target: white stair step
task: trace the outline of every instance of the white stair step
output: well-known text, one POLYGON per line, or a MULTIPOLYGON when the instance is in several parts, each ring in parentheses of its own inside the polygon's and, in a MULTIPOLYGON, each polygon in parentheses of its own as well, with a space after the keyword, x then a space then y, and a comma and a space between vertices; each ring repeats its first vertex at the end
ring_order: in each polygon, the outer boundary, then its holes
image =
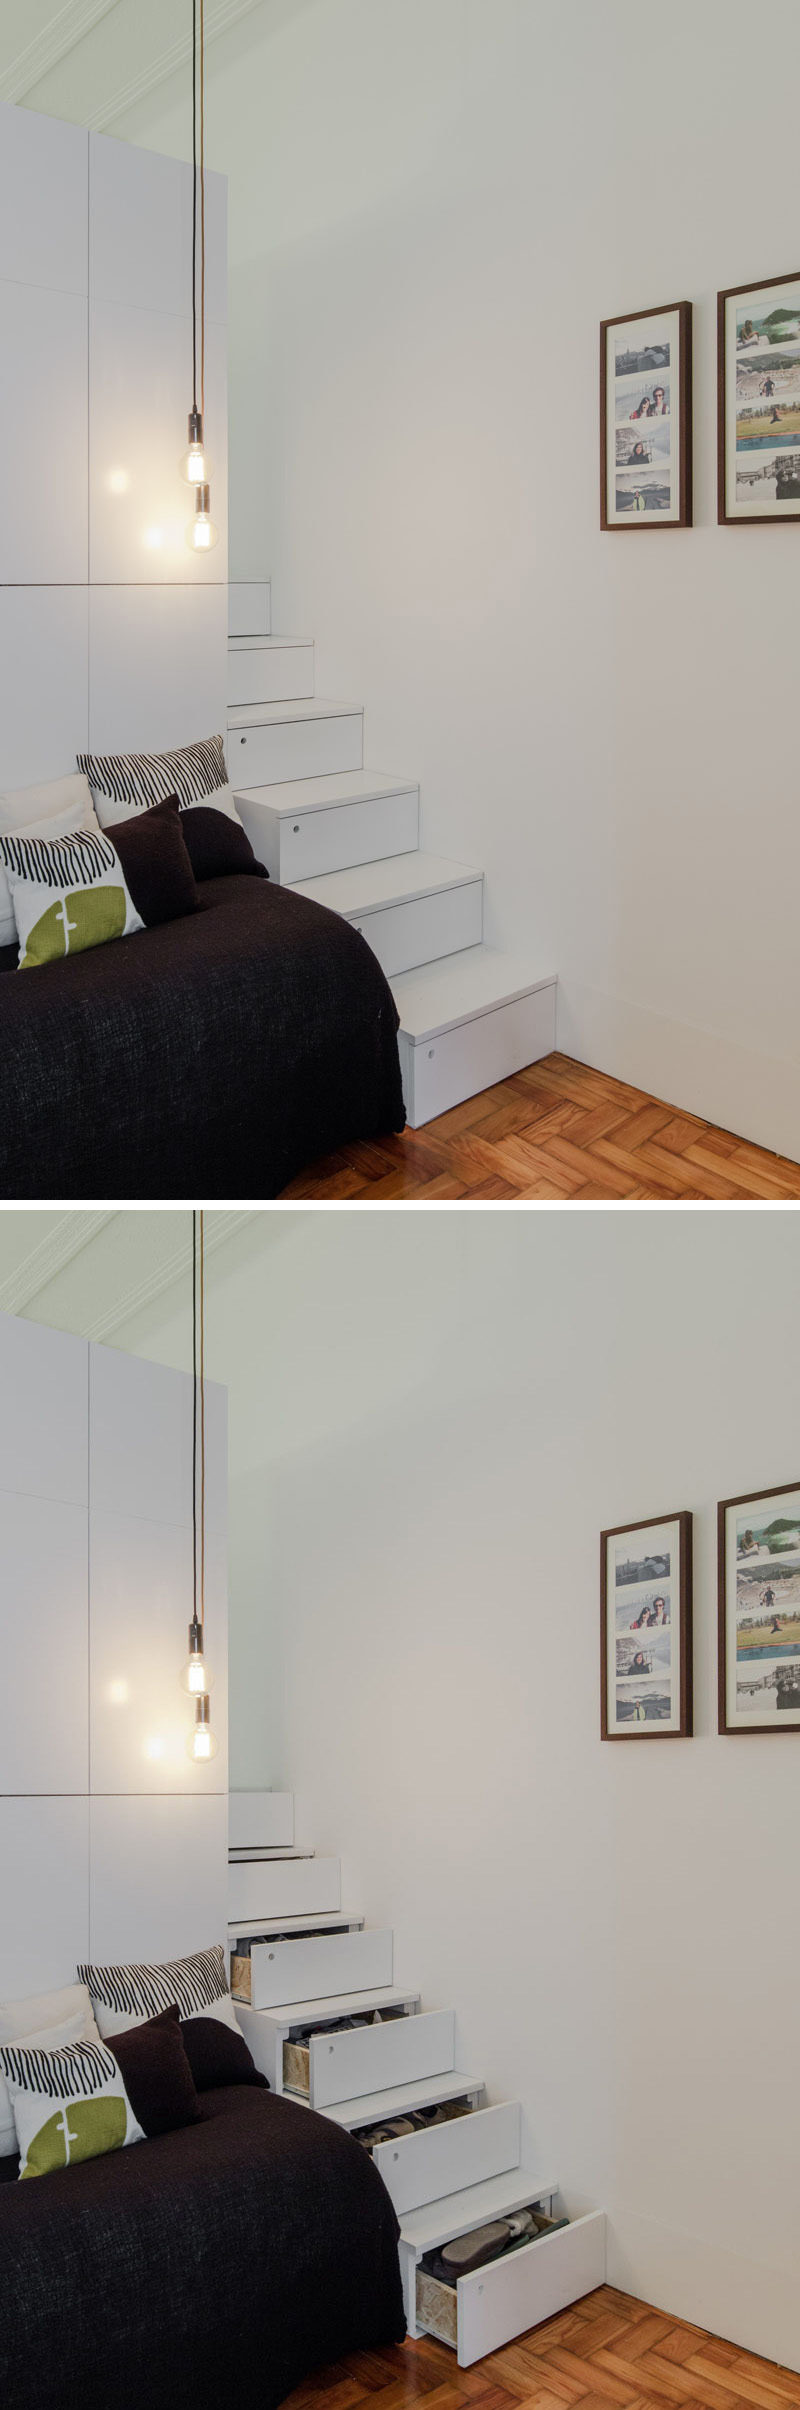
POLYGON ((516 2210, 551 2198, 557 2190, 556 2178, 518 2167, 512 2171, 457 2191, 401 2217, 402 2239, 419 2255, 439 2248, 445 2243, 495 2219, 513 2215, 516 2210))
POLYGON ((230 638, 257 634, 268 634, 271 626, 271 585, 269 580, 234 580, 229 583, 228 625, 230 638))
POLYGON ((303 700, 235 706, 228 713, 227 753, 229 776, 236 789, 361 769, 363 762, 363 707, 314 697, 303 700))
POLYGON ((228 1921, 228 1938, 234 1942, 237 1938, 308 1937, 329 1933, 361 1931, 366 1923, 363 1915, 339 1911, 327 1913, 309 1913, 228 1921))
POLYGON ((266 1846, 277 1847, 292 1846, 294 1842, 294 1801, 291 1793, 268 1791, 236 1790, 229 1793, 228 1849, 266 1846))
POLYGON ((258 859, 264 862, 272 877, 285 884, 346 869, 354 865, 417 850, 419 835, 419 788, 411 781, 364 769, 236 789, 236 805, 258 859))
POLYGON ((483 880, 481 871, 417 851, 294 883, 296 892, 343 915, 363 934, 388 978, 408 971, 413 967, 469 947, 481 940, 483 905, 483 880))
POLYGON ((458 2070, 453 2070, 448 2073, 386 2087, 366 2095, 329 2105, 323 2113, 348 2130, 383 2122, 416 2109, 422 2109, 461 2099, 478 2100, 483 2092, 483 2080, 458 2070))
POLYGON ((510 2101, 482 2109, 467 2117, 433 2125, 375 2146, 373 2156, 400 2218, 452 2193, 504 2177, 509 2179, 520 2169, 522 2132, 521 2103, 510 2101))
POLYGON ((281 1846, 263 1845, 244 1847, 229 1847, 228 1856, 229 1864, 256 1863, 267 1863, 276 1860, 299 1860, 314 1857, 315 1851, 292 1845, 281 1846))
POLYGON ((393 1936, 391 1930, 362 1929, 354 1932, 336 1932, 298 1939, 256 1941, 249 1956, 249 1991, 243 1986, 253 2008, 261 2009, 286 2008, 286 2004, 330 1997, 358 1985, 360 1990, 391 1985, 393 1974, 393 1936))
POLYGON ((296 2001, 257 2012, 273 2030, 286 2033, 298 2028, 312 2026, 320 2030, 345 2018, 389 2007, 417 2008, 421 1997, 419 1990, 395 1988, 389 1985, 296 2001))
POLYGON ((307 1859, 238 1862, 228 1867, 228 1901, 229 1921, 291 1916, 310 1911, 321 1912, 340 1908, 340 1863, 338 1859, 312 1857, 307 1859))
POLYGON ((229 708, 314 697, 314 645, 306 640, 269 636, 250 639, 236 639, 229 643, 227 690, 229 708))
POLYGON ((556 975, 524 960, 480 944, 392 978, 392 988, 400 1018, 399 1048, 407 1117, 411 1127, 418 1127, 460 1102, 552 1052, 555 1046, 556 975))

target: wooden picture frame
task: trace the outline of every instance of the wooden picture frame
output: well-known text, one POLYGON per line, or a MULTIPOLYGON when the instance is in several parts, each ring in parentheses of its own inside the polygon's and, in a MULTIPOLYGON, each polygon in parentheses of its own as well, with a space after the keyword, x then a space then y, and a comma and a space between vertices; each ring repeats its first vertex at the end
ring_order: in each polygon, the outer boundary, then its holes
POLYGON ((800 1731, 800 1639, 792 1639, 793 1624, 800 1626, 800 1481, 727 1499, 718 1503, 718 1731, 723 1735, 800 1731), (769 1514, 771 1504, 793 1500, 796 1512, 769 1514))
POLYGON ((718 523, 725 526, 800 522, 800 271, 719 292, 717 306, 717 422, 718 523), (791 420, 797 420, 796 441, 792 437, 791 420), (779 288, 787 299, 781 308, 779 288), (780 334, 781 320, 788 331, 780 334))
POLYGON ((692 1585, 693 1516, 688 1509, 673 1514, 611 1528, 601 1533, 601 1733, 603 1740, 634 1740, 691 1736, 693 1723, 692 1585), (634 1544, 635 1553, 625 1552, 625 1542, 634 1544))
POLYGON ((602 321, 600 331, 600 431, 601 527, 605 533, 692 525, 692 304, 685 301, 602 321))

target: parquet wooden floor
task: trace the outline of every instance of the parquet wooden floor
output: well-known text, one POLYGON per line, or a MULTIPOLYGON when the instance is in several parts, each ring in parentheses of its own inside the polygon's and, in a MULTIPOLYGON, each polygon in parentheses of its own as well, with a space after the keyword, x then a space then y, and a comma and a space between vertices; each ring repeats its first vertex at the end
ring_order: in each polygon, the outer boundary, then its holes
POLYGON ((419 2403, 423 2410, 518 2410, 523 2403, 535 2410, 675 2410, 763 2410, 800 2410, 800 2376, 605 2286, 468 2370, 459 2369, 453 2351, 428 2338, 383 2350, 359 2353, 321 2372, 290 2396, 284 2410, 403 2410, 419 2403))
POLYGON ((285 1199, 443 1202, 461 1199, 642 1200, 788 1200, 800 1198, 800 1164, 778 1156, 556 1052, 415 1131, 353 1144, 309 1168, 283 1192, 285 1199))

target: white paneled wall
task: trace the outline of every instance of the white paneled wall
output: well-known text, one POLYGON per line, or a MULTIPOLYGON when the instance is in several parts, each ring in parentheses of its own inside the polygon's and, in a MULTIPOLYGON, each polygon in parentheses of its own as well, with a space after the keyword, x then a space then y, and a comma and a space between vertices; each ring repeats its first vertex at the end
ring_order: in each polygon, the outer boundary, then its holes
POLYGON ((0 384, 0 790, 68 773, 79 749, 172 747, 225 726, 227 552, 227 186, 220 175, 206 176, 206 427, 212 470, 212 511, 221 539, 211 555, 196 554, 186 543, 194 496, 178 475, 191 397, 191 170, 181 163, 10 105, 0 108, 0 344, 6 369, 0 384))
POLYGON ((70 1981, 79 1957, 168 1956, 224 1937, 226 1918, 227 1746, 226 1395, 216 1384, 206 1389, 206 1612, 217 1757, 198 1767, 186 1755, 193 1708, 180 1686, 192 1599, 191 1459, 193 1386, 187 1376, 11 1316, 0 1319, 0 1997, 70 1981))

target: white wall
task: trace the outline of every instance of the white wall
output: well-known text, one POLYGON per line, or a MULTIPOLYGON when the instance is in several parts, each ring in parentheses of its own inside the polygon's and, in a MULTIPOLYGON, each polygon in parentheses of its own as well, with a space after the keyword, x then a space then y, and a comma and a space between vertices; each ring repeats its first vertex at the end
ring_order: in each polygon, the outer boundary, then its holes
POLYGON ((171 1957, 225 1937, 227 1867, 227 1741, 226 1418, 224 1393, 212 1384, 207 1393, 207 1534, 206 1628, 215 1681, 211 1708, 219 1752, 208 1765, 197 1765, 185 1754, 193 1710, 180 1685, 192 1605, 191 1453, 193 1388, 186 1375, 11 1316, 0 1316, 0 1996, 12 1997, 70 1982, 79 1961, 171 1957))
MULTIPOLYGON (((428 2004, 457 2006, 462 2064, 485 2075, 493 2096, 521 2095, 536 2153, 558 2169, 571 2206, 603 2201, 610 2214, 611 2278, 636 2294, 793 2367, 800 2366, 800 2214, 791 2083, 793 2005, 800 1977, 795 1862, 797 1755, 755 1735, 749 1752, 716 1736, 715 1500, 795 1477, 800 1378, 791 1344, 798 1236, 792 1213, 700 1212, 321 1214, 292 1217, 278 1254, 238 1241, 219 1260, 209 1301, 209 1362, 231 1382, 233 1781, 295 1787, 303 1838, 344 1855, 346 1902, 396 1929, 398 1979, 420 1981, 428 2004), (686 1507, 696 1512, 696 1737, 665 1750, 604 1745, 599 1738, 599 1535, 601 1527, 686 1507)), ((160 1308, 119 1338, 152 1354, 182 1354, 184 1329, 160 1308)))
MULTIPOLYGON (((257 9, 208 52, 209 155, 231 175, 232 551, 237 576, 272 570, 277 625, 316 636, 319 691, 365 698, 370 760, 422 775, 425 843, 487 869, 490 936, 524 947, 561 976, 561 1047, 762 1142, 800 1156, 800 977, 794 924, 799 842, 792 761, 769 730, 794 685, 797 537, 777 528, 717 529, 715 487, 715 300, 717 288, 790 270, 800 20, 794 0, 775 0, 763 43, 744 0, 674 0, 664 21, 632 0, 314 0, 275 26, 271 8, 257 9), (687 297, 696 303, 696 529, 657 546, 650 530, 620 547, 599 532, 597 356, 600 317, 687 297), (750 144, 769 128, 769 172, 756 173, 750 144)), ((185 78, 119 121, 119 131, 180 151, 186 140, 185 78)))
POLYGON ((191 173, 177 162, 23 109, 0 105, 0 324, 4 370, 0 384, 0 789, 56 778, 74 770, 76 751, 174 747, 225 726, 227 630, 226 188, 218 174, 207 177, 207 432, 217 471, 212 497, 221 543, 208 557, 191 552, 185 540, 194 498, 178 474, 191 398, 191 173))

